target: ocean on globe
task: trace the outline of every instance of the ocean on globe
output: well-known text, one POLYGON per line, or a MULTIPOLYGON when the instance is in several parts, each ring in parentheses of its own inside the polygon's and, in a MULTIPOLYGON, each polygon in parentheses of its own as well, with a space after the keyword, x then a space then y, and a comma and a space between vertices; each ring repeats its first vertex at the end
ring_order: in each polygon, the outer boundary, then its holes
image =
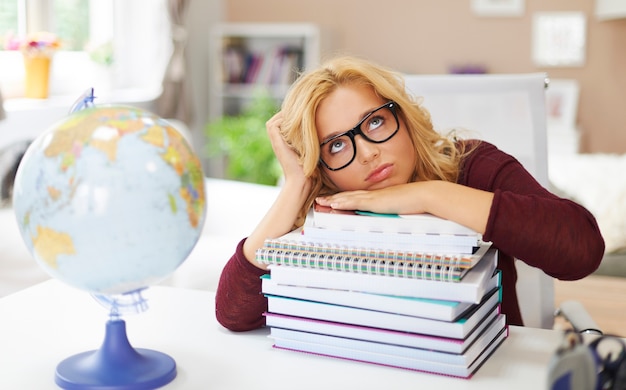
POLYGON ((14 185, 13 206, 21 234, 28 248, 39 265, 52 276, 70 285, 95 294, 110 295, 121 294, 147 287, 165 279, 183 263, 195 245, 201 233, 206 213, 204 176, 200 161, 182 135, 166 121, 147 111, 132 107, 110 105, 87 108, 71 114, 39 136, 28 148, 19 166, 14 185))

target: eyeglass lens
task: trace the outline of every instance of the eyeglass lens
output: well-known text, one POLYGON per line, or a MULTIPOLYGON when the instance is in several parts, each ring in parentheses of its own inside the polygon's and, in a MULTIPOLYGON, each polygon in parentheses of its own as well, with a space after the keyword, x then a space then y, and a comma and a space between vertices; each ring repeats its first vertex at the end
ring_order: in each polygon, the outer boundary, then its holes
POLYGON ((367 115, 356 127, 349 131, 335 136, 321 144, 321 158, 324 164, 331 170, 337 170, 343 168, 352 162, 356 153, 356 146, 354 142, 354 136, 361 134, 368 142, 379 143, 384 142, 391 138, 397 131, 399 127, 398 121, 395 113, 393 110, 395 103, 389 102, 367 115))

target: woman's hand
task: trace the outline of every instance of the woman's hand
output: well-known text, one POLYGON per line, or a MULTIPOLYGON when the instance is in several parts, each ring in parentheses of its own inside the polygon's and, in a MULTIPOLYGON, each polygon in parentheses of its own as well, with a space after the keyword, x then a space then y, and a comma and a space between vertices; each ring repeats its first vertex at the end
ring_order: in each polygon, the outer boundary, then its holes
POLYGON ((282 114, 280 111, 266 122, 266 128, 275 154, 282 168, 285 179, 277 198, 260 222, 244 243, 243 251, 247 260, 255 266, 261 268, 266 268, 266 266, 255 261, 255 251, 263 245, 265 239, 278 237, 288 232, 292 229, 311 190, 311 179, 305 176, 297 154, 285 141, 281 134, 280 127, 282 123, 282 114))
POLYGON ((413 214, 427 212, 419 199, 420 183, 410 183, 388 187, 376 190, 361 190, 340 192, 335 194, 316 198, 316 202, 321 205, 330 207, 334 209, 347 210, 358 210, 369 211, 377 213, 402 214, 413 214))
POLYGON ((305 179, 304 173, 297 154, 285 141, 281 133, 281 127, 283 115, 281 110, 266 122, 266 129, 275 154, 281 166, 286 181, 295 178, 301 180, 305 179))
POLYGON ((379 213, 402 214, 408 214, 429 213, 445 219, 452 220, 484 235, 493 199, 493 193, 472 188, 454 183, 435 180, 404 184, 368 191, 364 190, 343 192, 332 195, 317 198, 316 202, 322 205, 343 210, 361 210, 379 213))

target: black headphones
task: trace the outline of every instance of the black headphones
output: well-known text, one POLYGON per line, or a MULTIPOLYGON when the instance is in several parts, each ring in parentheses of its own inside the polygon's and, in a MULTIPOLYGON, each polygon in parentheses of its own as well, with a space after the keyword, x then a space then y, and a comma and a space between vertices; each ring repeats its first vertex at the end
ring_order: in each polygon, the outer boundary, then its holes
POLYGON ((548 389, 556 390, 626 390, 626 344, 621 337, 609 335, 601 335, 591 341, 586 346, 581 334, 575 331, 565 331, 563 344, 558 348, 553 356, 548 372, 548 389))
POLYGON ((605 335, 597 338, 589 343, 589 348, 594 356, 598 370, 598 389, 626 390, 626 345, 623 339, 616 336, 605 335))

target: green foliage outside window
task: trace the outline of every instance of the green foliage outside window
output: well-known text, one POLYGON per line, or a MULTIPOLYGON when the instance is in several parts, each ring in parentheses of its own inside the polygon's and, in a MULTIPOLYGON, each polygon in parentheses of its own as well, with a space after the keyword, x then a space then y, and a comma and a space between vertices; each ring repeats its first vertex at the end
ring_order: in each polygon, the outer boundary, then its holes
POLYGON ((6 47, 8 41, 23 39, 28 34, 36 33, 40 31, 48 31, 55 34, 61 40, 61 49, 67 51, 83 51, 89 39, 90 29, 89 1, 83 0, 46 0, 44 4, 52 6, 52 12, 46 12, 47 7, 37 7, 38 2, 30 4, 26 1, 26 7, 32 7, 27 11, 19 7, 20 0, 0 0, 0 50, 14 50, 14 48, 6 47), (25 31, 18 31, 18 18, 26 18, 25 31), (26 13, 36 15, 35 20, 41 22, 35 25, 29 23, 26 13))
POLYGON ((55 0, 54 7, 56 19, 56 33, 63 42, 63 50, 80 51, 84 50, 89 38, 89 1, 81 0, 55 0))
POLYGON ((276 185, 282 174, 281 168, 275 156, 269 139, 267 135, 265 122, 279 110, 279 106, 273 98, 263 93, 257 93, 250 106, 243 110, 242 114, 235 116, 224 116, 206 126, 206 134, 208 139, 207 152, 210 157, 225 156, 226 162, 226 178, 241 181, 270 185, 276 185))

